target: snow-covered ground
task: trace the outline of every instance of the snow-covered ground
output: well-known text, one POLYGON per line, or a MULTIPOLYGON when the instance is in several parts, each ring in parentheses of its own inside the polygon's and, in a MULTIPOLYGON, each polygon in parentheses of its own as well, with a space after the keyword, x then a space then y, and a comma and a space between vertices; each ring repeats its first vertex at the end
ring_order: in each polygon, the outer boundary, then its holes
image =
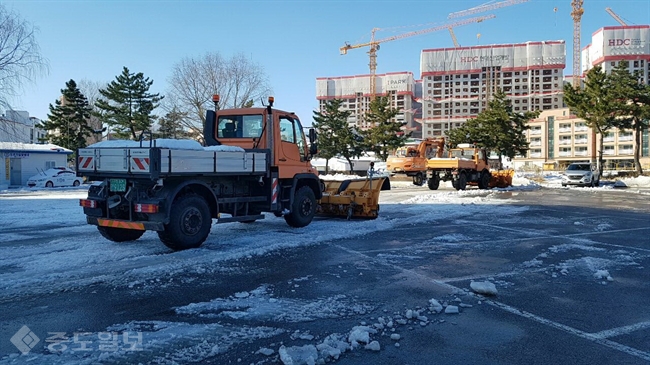
MULTIPOLYGON (((135 244, 113 244, 101 238, 95 227, 88 225, 77 200, 86 196, 85 188, 8 190, 0 192, 0 268, 11 268, 0 272, 0 299, 8 299, 29 293, 50 293, 98 283, 117 287, 140 288, 172 282, 176 273, 201 273, 232 269, 223 262, 267 255, 278 250, 317 245, 343 238, 353 238, 376 232, 388 231, 403 224, 399 214, 407 213, 412 217, 409 224, 430 223, 440 220, 453 221, 474 212, 515 218, 529 207, 511 205, 514 200, 501 199, 500 195, 508 192, 533 190, 560 185, 556 175, 539 177, 517 174, 511 188, 486 190, 470 189, 465 191, 445 190, 433 192, 423 187, 416 187, 409 181, 391 181, 395 194, 383 199, 379 219, 366 221, 316 220, 306 228, 290 229, 284 221, 270 215, 254 224, 232 224, 214 225, 206 243, 198 249, 172 253, 159 242, 156 233, 148 232, 135 244)), ((348 351, 381 351, 383 345, 400 346, 400 331, 410 326, 427 326, 435 315, 455 315, 477 304, 464 298, 446 302, 439 298, 432 298, 419 309, 413 308, 398 314, 390 313, 344 332, 335 332, 316 340, 312 334, 298 331, 291 336, 313 342, 302 346, 277 345, 273 348, 260 348, 258 353, 268 356, 278 355, 283 364, 308 364, 335 360, 348 351), (392 341, 376 341, 382 336, 392 341)), ((279 297, 270 286, 263 285, 256 289, 205 302, 193 303, 173 309, 178 315, 209 318, 253 318, 291 323, 370 312, 373 307, 343 295, 304 301, 279 297)), ((167 349, 169 356, 156 360, 160 363, 197 362, 228 351, 230 347, 240 342, 276 336, 286 330, 269 327, 238 327, 216 324, 194 324, 183 322, 146 322, 155 326, 155 331, 147 331, 141 344, 146 350, 167 349), (195 343, 191 347, 183 346, 181 339, 195 343)), ((131 354, 125 350, 109 353, 96 351, 91 353, 31 354, 28 359, 34 363, 92 363, 119 360, 131 354)), ((607 265, 588 257, 564 262, 560 274, 581 266, 589 267, 595 280, 612 280, 607 265)), ((581 246, 557 245, 527 264, 531 267, 541 266, 544 259, 563 250, 590 249, 589 242, 579 242, 581 246)), ((637 191, 650 188, 650 177, 620 180, 637 191)), ((468 236, 458 233, 441 236, 436 239, 450 246, 469 240, 468 236)), ((117 323, 105 331, 135 332, 141 330, 138 323, 117 323)), ((481 282, 471 286, 474 291, 485 294, 497 293, 493 283, 481 282)), ((0 363, 12 363, 19 354, 0 359, 0 363)), ((295 286, 310 278, 295 278, 295 286)), ((92 346, 97 344, 97 338, 87 339, 92 346)))

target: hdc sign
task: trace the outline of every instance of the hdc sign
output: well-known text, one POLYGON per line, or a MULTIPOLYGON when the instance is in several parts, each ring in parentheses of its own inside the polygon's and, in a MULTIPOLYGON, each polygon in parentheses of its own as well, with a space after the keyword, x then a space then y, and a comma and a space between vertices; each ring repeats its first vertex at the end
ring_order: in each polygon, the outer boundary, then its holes
POLYGON ((631 39, 627 38, 629 39, 612 39, 608 40, 608 46, 621 46, 640 45, 641 43, 641 39, 631 39))

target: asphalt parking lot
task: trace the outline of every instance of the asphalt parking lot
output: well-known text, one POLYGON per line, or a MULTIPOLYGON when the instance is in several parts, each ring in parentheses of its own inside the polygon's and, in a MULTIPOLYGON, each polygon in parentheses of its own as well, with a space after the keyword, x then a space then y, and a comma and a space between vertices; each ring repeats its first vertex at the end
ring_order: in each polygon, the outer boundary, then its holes
MULTIPOLYGON (((2 337, 8 337, 25 323, 36 333, 46 333, 50 328, 70 332, 143 331, 143 349, 137 352, 93 353, 84 356, 70 352, 53 354, 46 348, 37 347, 25 357, 3 340, 1 363, 45 362, 160 363, 264 364, 281 362, 289 356, 298 364, 316 350, 317 359, 346 364, 638 364, 650 362, 650 271, 650 209, 647 196, 614 190, 566 189, 459 193, 449 190, 434 192, 419 188, 383 192, 381 218, 374 222, 350 222, 318 218, 311 231, 305 229, 297 239, 306 243, 255 253, 251 251, 232 259, 201 261, 190 252, 169 254, 161 251, 146 257, 149 262, 171 257, 188 262, 184 269, 175 271, 171 281, 154 271, 135 280, 97 280, 73 285, 64 291, 26 293, 0 299, 2 337), (497 295, 479 295, 470 288, 472 282, 491 282, 497 290, 497 295), (360 230, 343 238, 321 238, 323 227, 333 230, 360 230), (333 357, 334 340, 355 344, 333 357), (459 313, 444 313, 448 307, 455 307, 459 313), (443 308, 439 314, 432 299, 443 308), (378 347, 366 345, 377 340, 378 347), (368 341, 356 341, 365 335, 368 341)), ((232 234, 249 234, 259 241, 273 237, 292 241, 297 232, 278 225, 276 229, 255 231, 241 225, 231 228, 232 234)), ((207 258, 243 249, 215 243, 193 253, 207 258)), ((138 265, 130 261, 128 268, 117 263, 118 274, 130 276, 138 265)), ((83 229, 81 234, 86 240, 97 232, 83 229)), ((108 242, 105 250, 118 249, 108 242)))

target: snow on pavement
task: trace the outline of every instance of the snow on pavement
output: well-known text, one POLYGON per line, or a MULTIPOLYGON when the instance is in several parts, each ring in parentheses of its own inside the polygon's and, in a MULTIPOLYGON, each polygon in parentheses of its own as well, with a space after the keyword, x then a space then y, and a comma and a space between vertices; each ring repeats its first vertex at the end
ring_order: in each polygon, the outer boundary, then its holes
MULTIPOLYGON (((517 215, 531 207, 510 205, 514 200, 499 199, 500 194, 509 191, 539 189, 539 185, 531 181, 517 180, 519 185, 510 189, 422 192, 390 204, 382 204, 380 218, 371 221, 316 220, 306 228, 290 229, 284 221, 270 216, 253 224, 215 224, 206 243, 198 249, 173 253, 160 243, 155 233, 147 232, 138 242, 117 244, 104 240, 93 226, 88 225, 77 200, 87 193, 79 189, 40 191, 0 192, 0 268, 0 297, 10 297, 27 293, 50 292, 100 282, 118 286, 145 287, 150 280, 171 278, 178 272, 201 273, 206 271, 231 270, 226 261, 265 255, 277 250, 321 244, 342 238, 353 238, 371 233, 390 230, 405 223, 399 216, 405 212, 412 215, 407 224, 431 223, 441 219, 452 221, 488 210, 492 214, 517 220, 517 215), (26 245, 20 242, 38 237, 37 243, 26 245), (51 228, 47 233, 41 232, 43 227, 51 228)), ((217 324, 197 324, 189 320, 194 317, 244 319, 292 323, 309 322, 317 319, 362 316, 374 309, 373 304, 360 302, 344 295, 306 300, 284 298, 276 296, 271 285, 263 285, 254 290, 173 309, 182 319, 178 322, 136 322, 112 325, 106 331, 143 332, 146 337, 141 343, 145 350, 165 354, 155 359, 157 363, 199 362, 224 352, 241 342, 274 337, 286 332, 283 328, 237 326, 217 324)), ((276 343, 272 348, 260 348, 259 356, 272 356, 286 364, 296 364, 335 360, 346 351, 381 351, 382 345, 400 346, 400 329, 446 323, 445 316, 458 315, 480 303, 481 298, 467 288, 454 298, 433 298, 423 306, 374 318, 351 328, 348 333, 332 333, 321 339, 303 333, 296 336, 311 343, 299 347, 276 343)), ((618 250, 614 259, 586 256, 545 265, 555 275, 579 271, 589 275, 591 280, 612 281, 611 270, 619 265, 637 265, 642 257, 629 251, 618 250)), ((138 354, 125 350, 108 353, 96 351, 82 356, 73 352, 51 355, 33 354, 28 357, 34 363, 92 363, 137 358, 138 354)), ((567 242, 552 246, 528 264, 542 267, 554 256, 568 251, 601 252, 594 242, 581 238, 572 238, 567 242)), ((470 238, 462 234, 447 234, 435 238, 439 243, 460 244, 470 238)), ((595 226, 605 230, 612 225, 603 220, 595 226)), ((491 293, 498 293, 495 284, 484 282, 491 293)), ((12 363, 18 354, 0 360, 0 363, 12 363)), ((88 339, 91 345, 98 345, 96 337, 88 339)), ((308 281, 309 276, 295 281, 308 281)))

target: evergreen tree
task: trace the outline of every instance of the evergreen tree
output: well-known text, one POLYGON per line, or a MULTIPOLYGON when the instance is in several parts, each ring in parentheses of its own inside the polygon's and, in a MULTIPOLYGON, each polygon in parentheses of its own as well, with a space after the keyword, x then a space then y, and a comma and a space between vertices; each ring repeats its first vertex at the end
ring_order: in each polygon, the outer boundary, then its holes
POLYGON ((365 120, 373 126, 362 133, 366 149, 375 153, 376 157, 380 158, 382 161, 386 161, 391 152, 404 145, 406 141, 410 136, 410 132, 405 134, 402 128, 405 124, 391 121, 399 112, 396 108, 390 107, 389 98, 384 96, 378 96, 371 101, 369 110, 365 116, 365 120))
POLYGON ((578 88, 574 88, 568 84, 564 86, 564 100, 566 105, 580 118, 584 120, 587 126, 595 130, 599 135, 598 165, 601 177, 604 163, 603 152, 604 137, 608 130, 616 126, 617 122, 616 114, 617 108, 611 88, 608 85, 607 77, 600 66, 596 66, 587 72, 584 90, 578 88))
POLYGON ((462 126, 451 130, 447 132, 448 144, 453 147, 461 143, 472 143, 479 147, 496 153, 499 157, 500 166, 504 156, 512 159, 518 154, 524 154, 528 149, 528 143, 524 132, 529 129, 528 122, 539 116, 539 111, 534 111, 519 113, 513 112, 510 102, 502 91, 498 90, 493 99, 488 103, 488 107, 475 118, 467 120, 462 126))
POLYGON ((314 111, 313 121, 313 127, 319 132, 318 145, 318 156, 326 160, 326 174, 329 170, 328 163, 328 159, 338 156, 344 157, 348 162, 351 172, 353 169, 352 159, 361 155, 363 151, 360 138, 349 124, 347 120, 352 111, 341 109, 343 101, 338 99, 333 99, 326 102, 322 113, 318 111, 314 111))
POLYGON ((149 94, 149 89, 154 81, 144 77, 143 73, 132 73, 125 66, 121 75, 116 76, 116 80, 111 82, 106 88, 98 90, 103 97, 96 101, 96 106, 99 110, 98 116, 103 122, 112 127, 112 133, 119 138, 130 138, 134 140, 138 140, 138 134, 151 129, 153 122, 157 117, 151 114, 163 98, 160 94, 149 94))
MULTIPOLYGON (((66 88, 61 90, 62 98, 55 101, 55 105, 50 104, 49 109, 48 120, 43 122, 39 127, 44 129, 49 132, 42 141, 50 142, 59 146, 76 151, 77 149, 86 147, 86 138, 92 135, 94 131, 89 124, 91 109, 87 99, 79 90, 74 80, 71 80, 66 83, 66 88)), ((73 154, 69 158, 74 159, 73 154)))
POLYGON ((184 119, 186 116, 186 114, 181 112, 175 107, 164 116, 159 119, 158 123, 159 127, 157 135, 161 138, 184 138, 186 134, 182 126, 183 117, 184 119))
POLYGON ((633 129, 635 138, 634 143, 634 153, 633 153, 636 170, 639 174, 643 173, 640 161, 641 139, 643 130, 649 126, 650 114, 650 86, 642 83, 642 76, 638 72, 634 74, 629 72, 629 61, 621 60, 608 77, 608 86, 610 89, 614 100, 617 117, 616 124, 619 128, 633 129))

